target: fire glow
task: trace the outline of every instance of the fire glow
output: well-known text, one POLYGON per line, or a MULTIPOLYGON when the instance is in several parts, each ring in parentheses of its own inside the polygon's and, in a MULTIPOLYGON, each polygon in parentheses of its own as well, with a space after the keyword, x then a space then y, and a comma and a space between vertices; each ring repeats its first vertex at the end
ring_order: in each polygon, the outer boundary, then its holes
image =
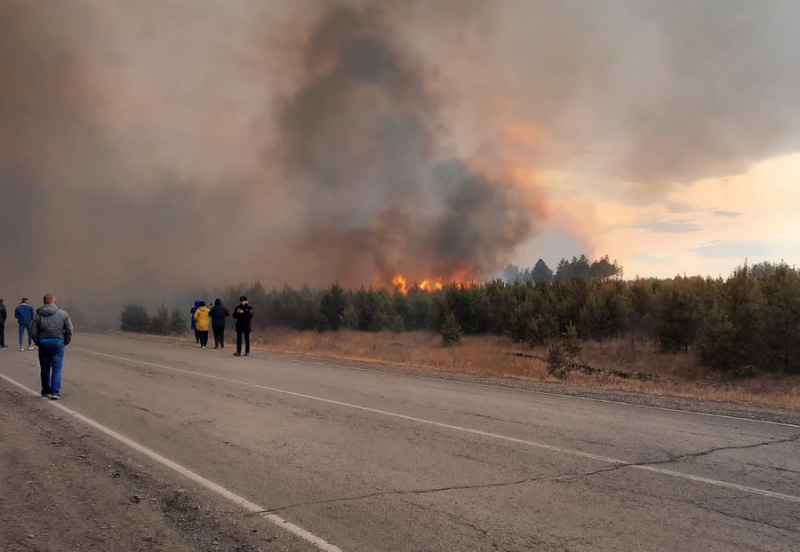
MULTIPOLYGON (((434 279, 425 278, 420 282, 414 282, 410 284, 407 278, 398 273, 392 280, 392 284, 398 294, 407 295, 410 290, 417 289, 424 292, 442 291, 445 285, 445 280, 441 277, 434 279)), ((457 271, 449 281, 456 287, 465 288, 469 288, 478 284, 473 278, 471 268, 465 268, 457 271)))

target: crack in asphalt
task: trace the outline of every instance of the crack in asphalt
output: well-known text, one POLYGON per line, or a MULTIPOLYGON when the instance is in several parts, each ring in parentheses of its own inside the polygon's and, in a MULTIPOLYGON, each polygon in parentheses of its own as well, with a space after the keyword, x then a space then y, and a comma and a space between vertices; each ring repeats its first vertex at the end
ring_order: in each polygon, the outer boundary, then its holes
MULTIPOLYGON (((751 449, 785 443, 800 441, 800 434, 791 437, 747 445, 720 447, 716 447, 702 451, 677 455, 661 461, 633 463, 621 462, 617 464, 588 472, 577 472, 548 477, 531 477, 504 482, 470 485, 440 487, 431 489, 403 490, 393 490, 370 493, 362 495, 299 503, 273 508, 252 514, 261 515, 280 512, 306 506, 315 506, 358 501, 387 496, 416 495, 424 495, 445 492, 497 488, 521 485, 529 483, 554 482, 561 482, 590 477, 594 475, 630 468, 665 465, 686 459, 706 456, 722 451, 751 449)), ((747 518, 740 518, 749 521, 758 522, 747 518)))
POLYGON ((337 498, 318 501, 312 501, 284 506, 255 513, 252 515, 260 515, 279 512, 300 507, 309 506, 325 505, 343 502, 348 502, 364 500, 379 497, 394 495, 422 495, 453 491, 485 489, 488 488, 497 488, 518 485, 531 482, 543 481, 550 478, 536 478, 534 477, 505 482, 472 485, 452 486, 429 489, 405 490, 395 490, 376 492, 358 496, 337 498))
POLYGON ((556 481, 562 481, 616 471, 627 468, 632 468, 665 465, 671 464, 682 460, 707 456, 715 453, 724 451, 752 449, 767 446, 800 441, 800 434, 787 438, 763 442, 747 445, 720 447, 716 447, 706 450, 693 453, 689 453, 673 456, 665 460, 649 462, 629 463, 621 463, 589 472, 585 472, 572 474, 568 474, 552 479, 556 481))

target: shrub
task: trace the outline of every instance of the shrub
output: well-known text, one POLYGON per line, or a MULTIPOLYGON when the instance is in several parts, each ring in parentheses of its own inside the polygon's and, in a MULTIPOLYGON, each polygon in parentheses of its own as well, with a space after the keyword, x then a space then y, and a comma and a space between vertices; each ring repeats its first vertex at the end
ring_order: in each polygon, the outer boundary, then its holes
POLYGON ((548 349, 548 353, 546 358, 547 362, 547 370, 550 375, 562 381, 566 379, 568 373, 567 360, 567 355, 563 343, 559 340, 555 340, 548 349))
POLYGON ((143 306, 135 304, 125 304, 122 310, 120 318, 120 330, 128 332, 147 333, 150 329, 150 319, 146 310, 143 306))
POLYGON ((462 329, 456 317, 452 312, 448 312, 445 316, 440 332, 442 339, 443 346, 447 347, 452 346, 460 342, 462 334, 462 329))
POLYGON ((180 308, 175 307, 171 312, 169 320, 169 333, 172 335, 184 335, 188 331, 190 326, 188 318, 181 312, 180 308))

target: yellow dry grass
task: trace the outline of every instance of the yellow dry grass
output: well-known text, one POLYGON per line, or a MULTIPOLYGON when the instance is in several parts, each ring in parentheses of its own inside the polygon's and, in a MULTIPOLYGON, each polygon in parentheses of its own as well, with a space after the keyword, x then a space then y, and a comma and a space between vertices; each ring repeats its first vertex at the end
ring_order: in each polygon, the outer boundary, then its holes
MULTIPOLYGON (((319 358, 374 363, 465 374, 538 381, 557 381, 548 374, 545 360, 546 348, 532 350, 503 338, 489 336, 465 337, 459 345, 449 348, 442 347, 440 337, 429 333, 413 332, 398 334, 353 332, 323 333, 274 330, 253 337, 253 347, 286 354, 311 356, 319 358), (514 356, 522 352, 526 356, 514 356)), ((621 340, 599 343, 585 341, 579 361, 595 368, 656 375, 655 379, 648 381, 621 378, 605 373, 589 375, 574 371, 569 373, 566 383, 604 389, 783 408, 800 409, 800 377, 782 377, 766 375, 746 380, 726 380, 698 365, 693 354, 660 355, 652 345, 621 340)))

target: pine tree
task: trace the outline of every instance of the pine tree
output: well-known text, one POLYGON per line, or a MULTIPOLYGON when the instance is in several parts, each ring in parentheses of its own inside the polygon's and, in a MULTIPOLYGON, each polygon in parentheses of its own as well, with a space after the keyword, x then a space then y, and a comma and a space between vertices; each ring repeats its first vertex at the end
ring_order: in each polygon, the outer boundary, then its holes
POLYGON ((460 342, 462 334, 462 329, 456 317, 452 312, 448 312, 445 316, 440 332, 442 339, 443 346, 447 347, 452 346, 460 342))
POLYGON ((128 332, 146 333, 150 328, 150 319, 146 310, 142 305, 132 304, 125 304, 121 313, 120 320, 120 330, 128 332))
POLYGON ((153 334, 160 335, 167 335, 169 328, 169 309, 162 303, 157 312, 153 317, 150 323, 150 330, 153 334))
POLYGON ((187 317, 182 313, 181 309, 176 307, 171 311, 169 322, 169 333, 173 335, 183 335, 189 330, 189 322, 187 317))

